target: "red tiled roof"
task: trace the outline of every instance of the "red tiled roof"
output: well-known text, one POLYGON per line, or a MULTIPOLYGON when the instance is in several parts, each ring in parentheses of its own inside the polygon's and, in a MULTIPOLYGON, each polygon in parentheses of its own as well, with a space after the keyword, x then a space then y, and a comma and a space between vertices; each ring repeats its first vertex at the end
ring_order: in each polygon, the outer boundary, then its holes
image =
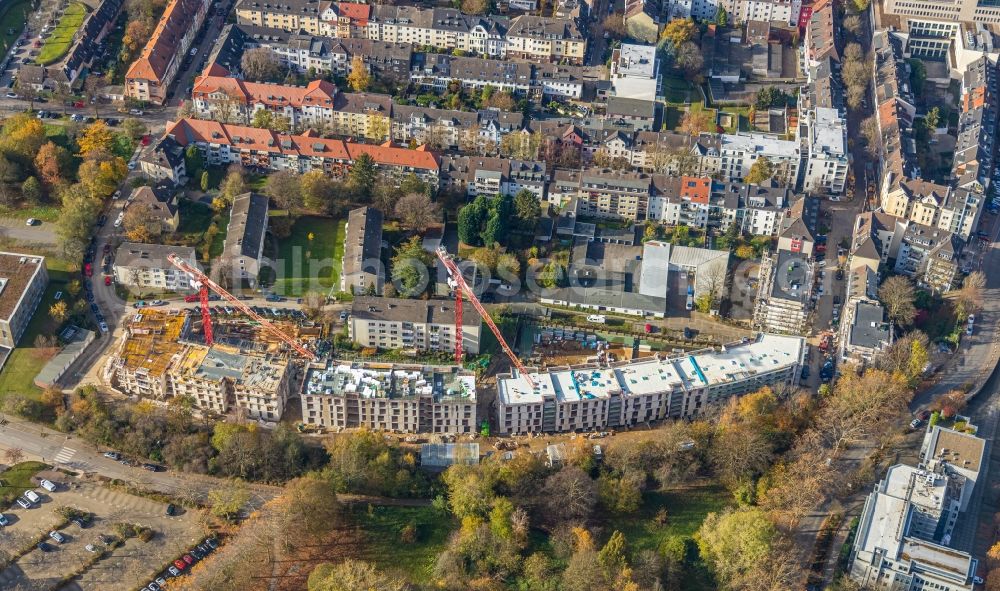
POLYGON ((422 146, 414 150, 388 146, 357 144, 335 139, 318 138, 310 134, 298 135, 284 134, 265 129, 223 124, 218 122, 194 119, 183 119, 168 124, 166 133, 183 146, 198 142, 230 145, 235 148, 306 157, 322 157, 351 162, 365 152, 379 165, 394 166, 403 166, 421 169, 437 170, 439 166, 437 156, 422 146))
POLYGON ((371 9, 370 5, 356 3, 340 2, 338 6, 339 15, 350 19, 352 23, 361 26, 367 26, 368 20, 370 15, 371 9))
POLYGON ((708 204, 711 192, 711 179, 707 177, 701 177, 681 176, 681 196, 687 198, 692 202, 702 204, 708 204))
POLYGON ((332 108, 334 105, 333 101, 337 91, 336 86, 326 80, 314 80, 305 87, 250 82, 234 78, 206 75, 198 78, 192 91, 192 98, 202 98, 220 91, 247 104, 262 104, 272 107, 326 106, 332 108))
POLYGON ((138 79, 162 83, 163 77, 172 58, 180 49, 181 40, 191 27, 195 17, 202 5, 202 0, 172 0, 166 8, 151 37, 140 55, 130 67, 125 79, 138 79))

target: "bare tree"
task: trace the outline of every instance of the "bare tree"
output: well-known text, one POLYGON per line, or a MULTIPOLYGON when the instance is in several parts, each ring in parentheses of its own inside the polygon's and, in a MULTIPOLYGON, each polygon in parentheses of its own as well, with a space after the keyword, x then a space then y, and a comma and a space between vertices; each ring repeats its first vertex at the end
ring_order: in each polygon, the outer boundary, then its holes
POLYGON ((986 283, 984 272, 979 271, 974 271, 967 276, 963 281, 962 288, 950 293, 949 297, 955 301, 957 314, 962 317, 969 313, 973 313, 981 307, 983 299, 983 293, 986 283))
MULTIPOLYGON (((888 278, 877 291, 880 300, 886 308, 887 313, 891 323, 903 325, 910 325, 917 311, 914 305, 915 297, 914 284, 906 277, 897 275, 888 278)), ((890 338, 892 338, 892 330, 890 330, 890 338)))
POLYGON ((4 455, 5 461, 10 465, 14 465, 19 463, 23 461, 24 455, 24 451, 20 448, 14 447, 7 450, 4 455))
POLYGON ((882 151, 882 140, 878 122, 874 116, 870 116, 861 122, 861 132, 862 136, 865 140, 867 154, 873 158, 878 158, 882 151))
POLYGON ((423 193, 409 193, 399 198, 394 207, 394 214, 405 226, 418 232, 426 231, 428 227, 440 220, 442 209, 440 204, 433 202, 429 196, 423 193))
POLYGON ((244 53, 241 59, 241 66, 243 74, 249 79, 257 81, 274 81, 280 78, 284 75, 284 68, 280 60, 270 49, 263 47, 256 47, 248 50, 244 53))

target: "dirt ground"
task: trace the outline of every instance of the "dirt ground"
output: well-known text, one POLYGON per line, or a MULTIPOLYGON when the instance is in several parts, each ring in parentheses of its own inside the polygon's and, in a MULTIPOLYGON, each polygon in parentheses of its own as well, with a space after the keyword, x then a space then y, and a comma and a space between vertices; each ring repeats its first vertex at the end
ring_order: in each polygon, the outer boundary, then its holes
POLYGON ((42 495, 42 503, 29 511, 16 506, 3 514, 12 522, 0 532, 0 548, 20 549, 55 527, 62 519, 56 512, 57 507, 68 506, 95 514, 94 521, 85 530, 72 523, 60 530, 68 538, 64 544, 50 543, 57 549, 47 553, 35 548, 0 573, 0 589, 56 589, 63 577, 77 570, 94 558, 84 547, 88 544, 100 544, 99 534, 114 535, 113 525, 119 521, 150 527, 156 534, 148 544, 132 538, 108 556, 91 565, 80 579, 63 588, 82 590, 131 591, 140 582, 145 583, 164 570, 168 562, 203 538, 204 530, 199 521, 199 511, 189 510, 171 518, 165 515, 165 504, 113 490, 91 483, 82 483, 73 488, 62 487, 55 492, 42 495))

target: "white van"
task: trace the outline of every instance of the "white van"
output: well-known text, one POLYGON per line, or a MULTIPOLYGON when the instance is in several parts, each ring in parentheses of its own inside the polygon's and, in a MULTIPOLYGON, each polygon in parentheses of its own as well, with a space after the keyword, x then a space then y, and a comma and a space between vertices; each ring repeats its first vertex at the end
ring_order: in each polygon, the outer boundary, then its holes
POLYGON ((39 503, 41 500, 40 496, 32 490, 28 490, 24 492, 24 497, 33 503, 39 503))
POLYGON ((56 484, 46 479, 42 479, 40 482, 40 486, 49 492, 53 492, 57 489, 56 484))

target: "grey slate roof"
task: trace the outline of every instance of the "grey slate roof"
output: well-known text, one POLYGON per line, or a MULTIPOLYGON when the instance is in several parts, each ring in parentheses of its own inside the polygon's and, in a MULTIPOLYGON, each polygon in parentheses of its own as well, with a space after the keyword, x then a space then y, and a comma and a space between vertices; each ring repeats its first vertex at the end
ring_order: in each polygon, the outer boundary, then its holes
POLYGON ((248 192, 236 197, 232 207, 230 221, 228 226, 226 242, 226 254, 230 256, 244 256, 256 258, 261 251, 267 225, 268 199, 264 196, 248 192))

